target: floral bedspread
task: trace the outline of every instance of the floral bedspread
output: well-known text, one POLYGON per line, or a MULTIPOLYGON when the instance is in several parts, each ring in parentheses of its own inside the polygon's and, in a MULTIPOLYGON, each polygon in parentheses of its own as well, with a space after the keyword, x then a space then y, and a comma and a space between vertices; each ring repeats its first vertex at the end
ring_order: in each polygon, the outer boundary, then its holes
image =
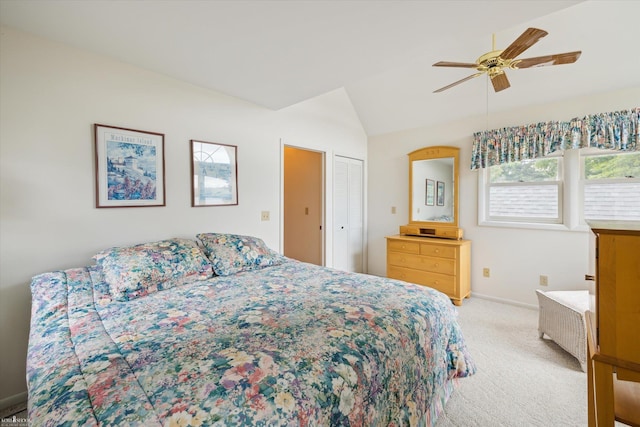
POLYGON ((27 368, 30 422, 34 425, 54 425, 281 426, 397 426, 434 424, 458 379, 476 371, 456 320, 456 310, 447 297, 435 290, 384 278, 338 271, 290 260, 281 265, 183 285, 125 302, 111 300, 100 270, 95 266, 42 274, 32 279, 32 315, 27 368))

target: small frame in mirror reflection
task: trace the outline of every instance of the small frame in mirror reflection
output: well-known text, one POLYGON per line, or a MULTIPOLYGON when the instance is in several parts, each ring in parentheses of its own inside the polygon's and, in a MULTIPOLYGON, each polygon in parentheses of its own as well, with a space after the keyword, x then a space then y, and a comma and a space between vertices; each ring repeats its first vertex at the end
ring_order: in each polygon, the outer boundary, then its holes
POLYGON ((426 179, 426 188, 425 205, 428 206, 432 206, 434 205, 435 193, 435 184, 434 180, 428 179, 426 179))
POLYGON ((237 146, 200 141, 191 140, 192 202, 192 207, 211 206, 238 205, 237 174, 237 146))
POLYGON ((445 192, 445 183, 442 181, 437 181, 437 193, 436 200, 437 206, 444 206, 445 192))

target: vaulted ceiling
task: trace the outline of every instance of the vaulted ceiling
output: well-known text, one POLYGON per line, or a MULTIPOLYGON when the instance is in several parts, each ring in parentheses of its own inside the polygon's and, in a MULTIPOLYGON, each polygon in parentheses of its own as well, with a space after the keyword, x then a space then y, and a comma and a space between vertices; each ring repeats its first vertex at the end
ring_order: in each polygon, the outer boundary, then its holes
POLYGON ((638 52, 640 1, 501 0, 491 1, 328 1, 246 1, 166 0, 162 1, 100 0, 0 0, 0 23, 101 54, 207 88, 213 89, 273 109, 280 109, 339 88, 345 88, 368 135, 373 135, 423 126, 529 105, 538 105, 572 97, 640 85, 640 56, 638 52), (481 55, 492 50, 492 33, 496 40, 496 49, 504 49, 528 27, 544 28, 549 34, 520 56, 527 57, 582 50, 582 56, 575 64, 506 71, 512 87, 495 94, 484 75, 440 93, 432 91, 476 72, 472 69, 431 67, 436 61, 474 62, 481 55))

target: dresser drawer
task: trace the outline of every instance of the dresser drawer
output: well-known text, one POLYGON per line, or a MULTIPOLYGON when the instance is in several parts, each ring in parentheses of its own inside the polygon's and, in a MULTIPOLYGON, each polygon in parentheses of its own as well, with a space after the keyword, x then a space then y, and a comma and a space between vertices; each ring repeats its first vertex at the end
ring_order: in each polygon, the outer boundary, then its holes
POLYGON ((445 258, 456 259, 456 248, 454 247, 448 246, 429 243, 420 243, 420 254, 423 255, 433 256, 445 258))
POLYGON ((426 273, 423 271, 389 265, 387 273, 388 277, 431 287, 449 295, 455 295, 455 277, 436 273, 426 273))
POLYGON ((389 264, 401 267, 406 267, 419 270, 451 275, 455 275, 455 269, 456 265, 454 259, 450 259, 431 257, 390 251, 388 254, 388 260, 389 264))
POLYGON ((416 242, 389 240, 388 243, 388 251, 396 251, 408 253, 419 254, 420 252, 420 243, 416 242))
POLYGON ((455 305, 461 305, 463 299, 470 296, 470 240, 450 240, 426 237, 419 237, 398 235, 387 237, 387 257, 386 261, 387 277, 430 287, 447 294, 455 305))

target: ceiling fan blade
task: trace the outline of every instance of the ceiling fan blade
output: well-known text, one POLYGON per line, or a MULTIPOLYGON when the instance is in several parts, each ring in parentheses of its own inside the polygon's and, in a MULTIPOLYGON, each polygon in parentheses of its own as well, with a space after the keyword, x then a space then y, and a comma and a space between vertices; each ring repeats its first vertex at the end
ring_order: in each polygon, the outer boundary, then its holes
POLYGON ((510 87, 510 84, 508 79, 505 73, 503 72, 491 76, 491 81, 494 88, 494 91, 497 92, 501 91, 510 87))
POLYGON ((581 51, 575 51, 566 53, 549 55, 524 59, 520 60, 515 60, 512 67, 518 69, 526 68, 556 65, 568 64, 576 62, 581 55, 581 51))
POLYGON ((448 89, 462 83, 480 75, 484 74, 483 72, 479 72, 469 76, 446 86, 434 91, 434 93, 438 93, 448 89))
POLYGON ((542 38, 548 34, 546 31, 535 28, 528 28, 510 45, 499 55, 503 59, 513 59, 532 46, 542 38))
POLYGON ((471 68, 476 68, 478 65, 474 63, 465 63, 455 62, 441 61, 434 64, 433 65, 433 66, 446 67, 452 67, 471 68))

